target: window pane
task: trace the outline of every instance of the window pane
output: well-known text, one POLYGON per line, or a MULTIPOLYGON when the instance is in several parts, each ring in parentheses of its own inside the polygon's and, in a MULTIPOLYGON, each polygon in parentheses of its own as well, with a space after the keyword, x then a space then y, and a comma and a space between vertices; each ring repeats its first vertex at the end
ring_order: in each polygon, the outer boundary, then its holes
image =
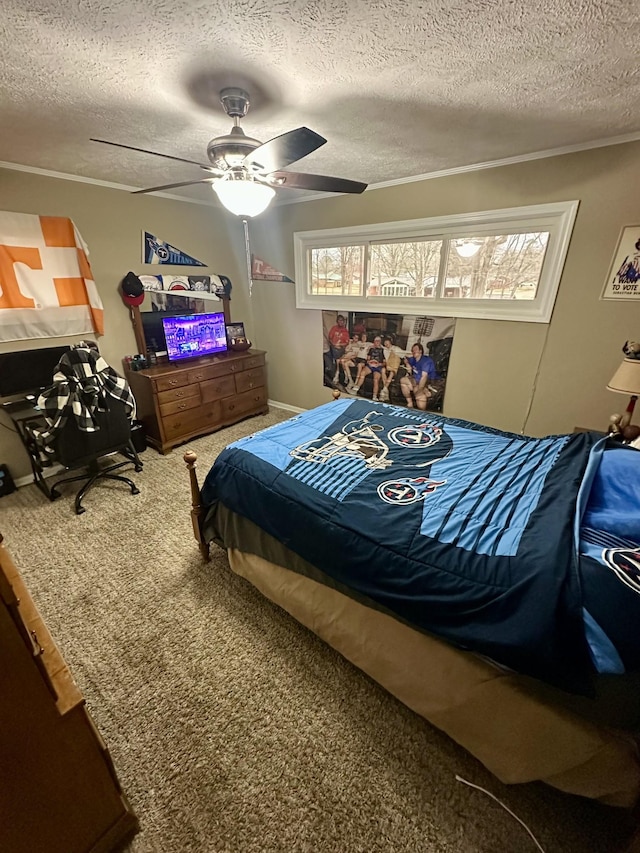
POLYGON ((367 287, 367 297, 401 297, 434 298, 441 258, 442 240, 422 240, 424 241, 406 242, 372 243, 370 249, 369 273, 367 287))
POLYGON ((353 296, 362 296, 362 291, 364 252, 364 246, 342 246, 333 248, 317 248, 311 249, 310 258, 311 269, 310 282, 310 293, 314 295, 321 294, 353 296))
POLYGON ((508 234, 487 237, 452 239, 449 246, 445 280, 442 295, 446 298, 533 300, 536 295, 550 232, 508 234))

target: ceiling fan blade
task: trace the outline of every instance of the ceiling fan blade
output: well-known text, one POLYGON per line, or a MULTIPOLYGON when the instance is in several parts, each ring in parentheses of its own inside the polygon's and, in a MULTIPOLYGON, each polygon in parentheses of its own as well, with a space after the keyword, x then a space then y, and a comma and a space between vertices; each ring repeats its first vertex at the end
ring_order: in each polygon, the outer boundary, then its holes
POLYGON ((180 162, 192 164, 208 170, 214 170, 210 165, 204 164, 191 160, 178 157, 131 146, 100 139, 91 138, 90 141, 96 142, 117 147, 148 154, 173 160, 180 162))
POLYGON ((200 183, 212 183, 219 179, 215 177, 196 180, 180 182, 133 191, 132 194, 143 194, 166 190, 174 188, 192 185, 200 183))
POLYGON ((297 173, 285 171, 276 171, 268 174, 269 183, 273 182, 274 186, 287 188, 340 193, 361 193, 368 187, 366 183, 340 178, 304 173, 297 173))
POLYGON ((326 143, 326 139, 313 131, 305 127, 301 127, 273 138, 255 149, 244 158, 244 166, 257 168, 261 172, 271 172, 282 168, 308 155, 326 143))

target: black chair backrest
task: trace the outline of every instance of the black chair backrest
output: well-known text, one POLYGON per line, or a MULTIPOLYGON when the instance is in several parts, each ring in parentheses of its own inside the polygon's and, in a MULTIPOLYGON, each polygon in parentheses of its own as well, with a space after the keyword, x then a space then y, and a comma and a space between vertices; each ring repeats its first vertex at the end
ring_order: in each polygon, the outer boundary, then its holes
POLYGON ((86 432, 79 429, 75 419, 71 414, 63 428, 57 436, 53 445, 56 459, 66 467, 81 466, 99 457, 125 448, 128 444, 131 434, 131 422, 127 416, 124 403, 114 397, 106 396, 108 411, 96 413, 96 419, 99 429, 93 432, 86 432))

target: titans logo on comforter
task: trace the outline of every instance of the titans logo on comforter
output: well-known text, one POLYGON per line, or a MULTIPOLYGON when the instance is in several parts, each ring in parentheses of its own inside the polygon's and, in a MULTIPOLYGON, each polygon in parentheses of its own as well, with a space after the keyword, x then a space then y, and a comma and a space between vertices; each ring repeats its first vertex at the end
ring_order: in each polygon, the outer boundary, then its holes
POLYGON ((231 444, 217 459, 201 491, 205 507, 218 502, 247 518, 336 581, 411 624, 513 668, 564 686, 576 686, 579 676, 591 669, 582 618, 577 546, 580 506, 597 462, 599 443, 592 433, 532 439, 429 413, 361 400, 340 399, 231 444))

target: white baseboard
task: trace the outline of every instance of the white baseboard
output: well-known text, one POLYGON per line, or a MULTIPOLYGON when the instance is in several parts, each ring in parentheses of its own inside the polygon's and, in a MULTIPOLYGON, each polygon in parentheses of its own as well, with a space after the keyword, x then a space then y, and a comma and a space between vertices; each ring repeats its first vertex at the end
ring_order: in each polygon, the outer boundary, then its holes
MULTIPOLYGON (((32 484, 34 483, 33 473, 13 480, 17 488, 32 484)), ((62 465, 54 465, 44 471, 43 474, 43 478, 48 478, 56 475, 66 470, 62 465)))
POLYGON ((301 413, 308 410, 301 408, 295 407, 288 404, 268 399, 267 403, 270 406, 288 411, 295 413, 301 413))

